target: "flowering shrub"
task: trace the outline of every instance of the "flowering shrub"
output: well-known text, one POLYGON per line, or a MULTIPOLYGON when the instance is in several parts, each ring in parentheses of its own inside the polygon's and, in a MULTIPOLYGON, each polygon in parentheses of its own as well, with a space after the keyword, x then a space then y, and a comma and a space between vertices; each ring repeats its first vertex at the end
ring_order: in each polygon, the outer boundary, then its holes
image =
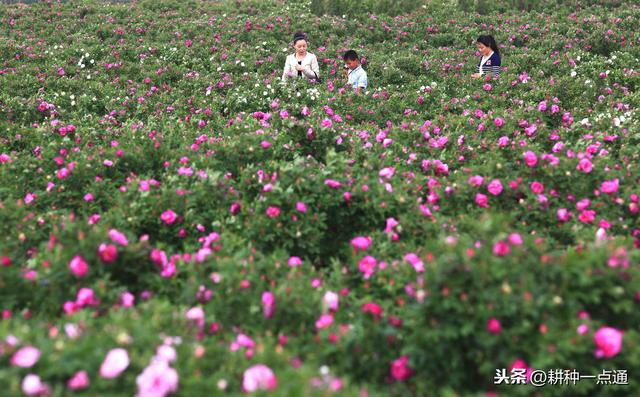
POLYGON ((605 386, 584 380, 577 385, 544 388, 544 395, 637 395, 639 370, 640 238, 639 96, 637 5, 618 7, 595 0, 545 11, 546 2, 510 3, 545 12, 510 10, 507 2, 481 8, 483 2, 437 3, 369 1, 359 5, 352 2, 137 2, 129 4, 58 2, 5 6, 1 12, 0 77, 0 387, 8 395, 53 396, 80 393, 109 396, 228 395, 530 395, 541 392, 532 385, 494 384, 497 369, 518 370, 528 382, 535 370, 574 369, 587 376, 606 370, 628 370, 628 385, 605 386), (290 36, 304 25, 320 65, 322 83, 279 81, 290 36), (487 31, 499 38, 504 66, 500 79, 472 80, 478 60, 473 40, 487 31), (341 78, 344 49, 357 48, 371 84, 362 94, 354 94, 341 78), (489 15, 491 22, 465 11, 476 8, 489 15))

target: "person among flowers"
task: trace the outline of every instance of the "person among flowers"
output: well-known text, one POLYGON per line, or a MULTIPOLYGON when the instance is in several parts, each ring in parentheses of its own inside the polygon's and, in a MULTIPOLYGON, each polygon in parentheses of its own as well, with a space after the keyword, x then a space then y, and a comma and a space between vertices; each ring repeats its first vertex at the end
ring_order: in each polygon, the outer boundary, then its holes
POLYGON ((344 74, 348 81, 348 84, 352 86, 356 93, 360 93, 362 90, 366 90, 368 85, 368 77, 366 71, 362 68, 358 54, 355 50, 349 50, 344 53, 343 59, 345 63, 344 70, 344 74))
POLYGON ((293 37, 292 45, 295 52, 287 56, 282 76, 282 82, 292 78, 304 78, 319 81, 319 68, 317 58, 314 54, 308 52, 308 44, 307 35, 302 32, 296 32, 293 37))
POLYGON ((477 66, 477 73, 472 74, 472 78, 479 78, 486 75, 490 75, 493 77, 499 77, 501 68, 501 58, 497 44, 492 35, 480 35, 476 42, 477 48, 481 55, 480 59, 477 66))

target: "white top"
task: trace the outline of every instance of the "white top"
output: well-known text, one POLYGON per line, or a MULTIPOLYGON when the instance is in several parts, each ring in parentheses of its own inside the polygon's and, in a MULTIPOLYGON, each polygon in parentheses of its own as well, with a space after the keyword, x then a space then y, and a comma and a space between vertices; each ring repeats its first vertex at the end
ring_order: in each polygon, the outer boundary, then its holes
POLYGON ((368 83, 368 79, 366 71, 361 67, 363 66, 359 65, 354 69, 349 71, 348 76, 348 83, 351 84, 354 89, 361 88, 366 90, 368 83))
MULTIPOLYGON (((311 53, 307 52, 305 56, 301 61, 301 66, 305 67, 305 69, 300 77, 305 77, 309 79, 313 79, 319 76, 319 68, 317 59, 315 55, 311 53)), ((282 76, 282 81, 286 81, 287 77, 293 77, 291 78, 299 77, 296 68, 299 64, 295 54, 291 54, 287 56, 282 76)))
POLYGON ((479 67, 479 74, 483 74, 482 66, 487 62, 485 61, 489 60, 494 53, 494 51, 490 51, 492 52, 487 56, 483 56, 481 59, 481 61, 479 67))

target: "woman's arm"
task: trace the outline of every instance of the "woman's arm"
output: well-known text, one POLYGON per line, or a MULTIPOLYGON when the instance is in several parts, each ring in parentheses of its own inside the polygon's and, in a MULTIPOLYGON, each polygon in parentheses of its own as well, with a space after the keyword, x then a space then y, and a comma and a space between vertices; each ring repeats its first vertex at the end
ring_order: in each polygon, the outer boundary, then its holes
POLYGON ((310 68, 305 68, 304 73, 307 78, 312 79, 319 77, 319 66, 317 61, 317 57, 313 54, 310 54, 310 68))
POLYGON ((289 62, 290 57, 288 56, 287 56, 284 67, 283 72, 281 79, 282 81, 286 81, 288 76, 288 74, 291 70, 291 66, 289 62))

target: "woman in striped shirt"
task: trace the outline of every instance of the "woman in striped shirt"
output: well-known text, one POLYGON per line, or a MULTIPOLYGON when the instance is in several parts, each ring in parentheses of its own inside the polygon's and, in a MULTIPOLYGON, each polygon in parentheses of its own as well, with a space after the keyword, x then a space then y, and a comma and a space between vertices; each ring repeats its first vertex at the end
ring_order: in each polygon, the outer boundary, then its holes
POLYGON ((497 78, 500 74, 501 64, 501 59, 498 47, 494 38, 490 35, 482 35, 478 37, 476 44, 478 50, 482 56, 477 66, 478 72, 473 74, 472 77, 477 78, 487 74, 497 78))

